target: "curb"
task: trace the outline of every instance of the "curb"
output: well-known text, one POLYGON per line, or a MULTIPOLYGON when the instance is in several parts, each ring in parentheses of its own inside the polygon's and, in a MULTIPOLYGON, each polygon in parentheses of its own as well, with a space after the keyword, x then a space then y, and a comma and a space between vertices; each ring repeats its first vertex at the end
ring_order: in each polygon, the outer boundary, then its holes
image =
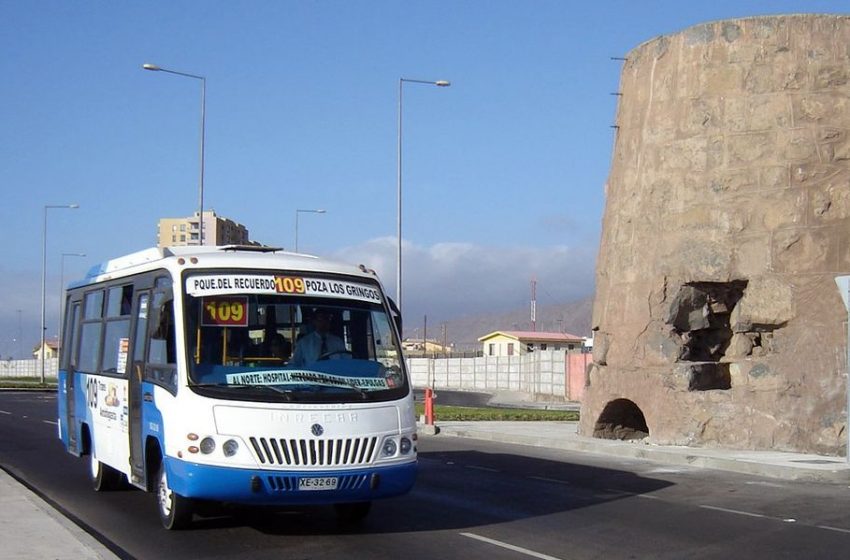
POLYGON ((567 434, 561 438, 503 433, 466 427, 439 427, 439 433, 444 436, 463 437, 505 443, 589 453, 623 458, 647 460, 670 465, 711 469, 792 481, 844 484, 850 483, 850 466, 837 457, 834 461, 815 456, 800 455, 795 459, 789 459, 787 453, 777 460, 778 454, 740 451, 668 446, 654 446, 649 444, 591 438, 567 434))

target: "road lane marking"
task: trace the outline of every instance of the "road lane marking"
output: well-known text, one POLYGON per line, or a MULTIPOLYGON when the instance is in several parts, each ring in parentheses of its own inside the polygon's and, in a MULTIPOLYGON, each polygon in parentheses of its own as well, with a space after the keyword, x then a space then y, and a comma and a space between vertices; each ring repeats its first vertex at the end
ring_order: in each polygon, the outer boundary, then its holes
POLYGON ((42 422, 47 424, 54 425, 58 425, 58 423, 57 421, 47 420, 42 420, 42 422))
POLYGON ((715 506, 703 505, 699 505, 700 508, 729 513, 757 518, 768 518, 767 516, 760 514, 737 510, 725 508, 715 506))
POLYGON ((497 469, 495 469, 487 467, 472 465, 466 465, 465 467, 469 469, 477 470, 496 473, 501 472, 497 469))
POLYGON ((7 411, 3 410, 0 410, 0 414, 12 415, 12 412, 7 411))
POLYGON ((513 545, 478 535, 471 533, 460 533, 460 535, 500 547, 532 557, 544 560, 562 560, 562 559, 513 545))
POLYGON ((571 483, 567 481, 556 479, 544 477, 532 476, 527 476, 527 478, 535 480, 554 483, 566 485, 570 485, 571 483))
POLYGON ((850 529, 837 528, 835 527, 821 525, 817 525, 816 527, 822 529, 833 531, 850 534, 850 529))

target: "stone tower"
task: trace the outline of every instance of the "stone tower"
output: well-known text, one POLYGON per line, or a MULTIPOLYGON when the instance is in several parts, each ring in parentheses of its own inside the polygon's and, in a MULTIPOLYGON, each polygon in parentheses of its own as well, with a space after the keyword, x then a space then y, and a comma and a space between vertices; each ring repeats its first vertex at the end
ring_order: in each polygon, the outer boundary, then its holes
POLYGON ((647 437, 654 443, 843 454, 846 440, 846 313, 833 277, 850 273, 850 16, 791 15, 730 20, 700 25, 641 44, 627 55, 622 72, 614 154, 608 183, 593 316, 595 347, 581 418, 581 433, 598 437, 647 437))

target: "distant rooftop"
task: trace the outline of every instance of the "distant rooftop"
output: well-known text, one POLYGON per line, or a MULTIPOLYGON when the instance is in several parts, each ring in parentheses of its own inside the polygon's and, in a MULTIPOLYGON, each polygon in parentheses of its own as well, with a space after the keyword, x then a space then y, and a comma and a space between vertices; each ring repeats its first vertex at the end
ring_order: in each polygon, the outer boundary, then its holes
POLYGON ((477 339, 481 342, 500 335, 516 339, 521 342, 532 341, 557 342, 576 342, 580 343, 584 341, 585 337, 574 335, 569 333, 555 332, 529 331, 494 331, 477 339))

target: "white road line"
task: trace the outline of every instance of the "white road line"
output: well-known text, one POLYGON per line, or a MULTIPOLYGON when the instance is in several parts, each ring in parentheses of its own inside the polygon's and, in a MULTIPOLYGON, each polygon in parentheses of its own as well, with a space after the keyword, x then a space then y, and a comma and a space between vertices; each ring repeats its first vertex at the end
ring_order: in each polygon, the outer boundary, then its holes
POLYGON ((46 420, 42 420, 42 422, 47 424, 54 425, 58 425, 58 422, 56 421, 46 420))
POLYGON ((561 484, 566 485, 570 485, 571 483, 567 481, 556 479, 544 477, 532 476, 527 476, 527 478, 540 481, 561 484))
POLYGON ((466 465, 465 467, 469 469, 477 470, 496 473, 500 472, 502 472, 497 469, 495 469, 487 467, 472 465, 466 465))
POLYGON ((0 410, 0 414, 12 415, 11 414, 13 413, 8 411, 2 410, 0 410))
POLYGON ((833 531, 850 534, 850 529, 837 528, 835 527, 821 525, 817 525, 816 527, 822 529, 833 531))
POLYGON ((705 505, 699 505, 700 508, 718 511, 735 514, 747 516, 757 518, 768 518, 767 516, 760 514, 725 508, 713 506, 705 505))
POLYGON ((460 535, 500 547, 532 557, 544 560, 562 560, 562 559, 513 545, 485 537, 470 533, 460 533, 460 535))
POLYGON ((646 499, 661 501, 663 501, 663 498, 657 496, 646 494, 636 494, 636 497, 646 499))

